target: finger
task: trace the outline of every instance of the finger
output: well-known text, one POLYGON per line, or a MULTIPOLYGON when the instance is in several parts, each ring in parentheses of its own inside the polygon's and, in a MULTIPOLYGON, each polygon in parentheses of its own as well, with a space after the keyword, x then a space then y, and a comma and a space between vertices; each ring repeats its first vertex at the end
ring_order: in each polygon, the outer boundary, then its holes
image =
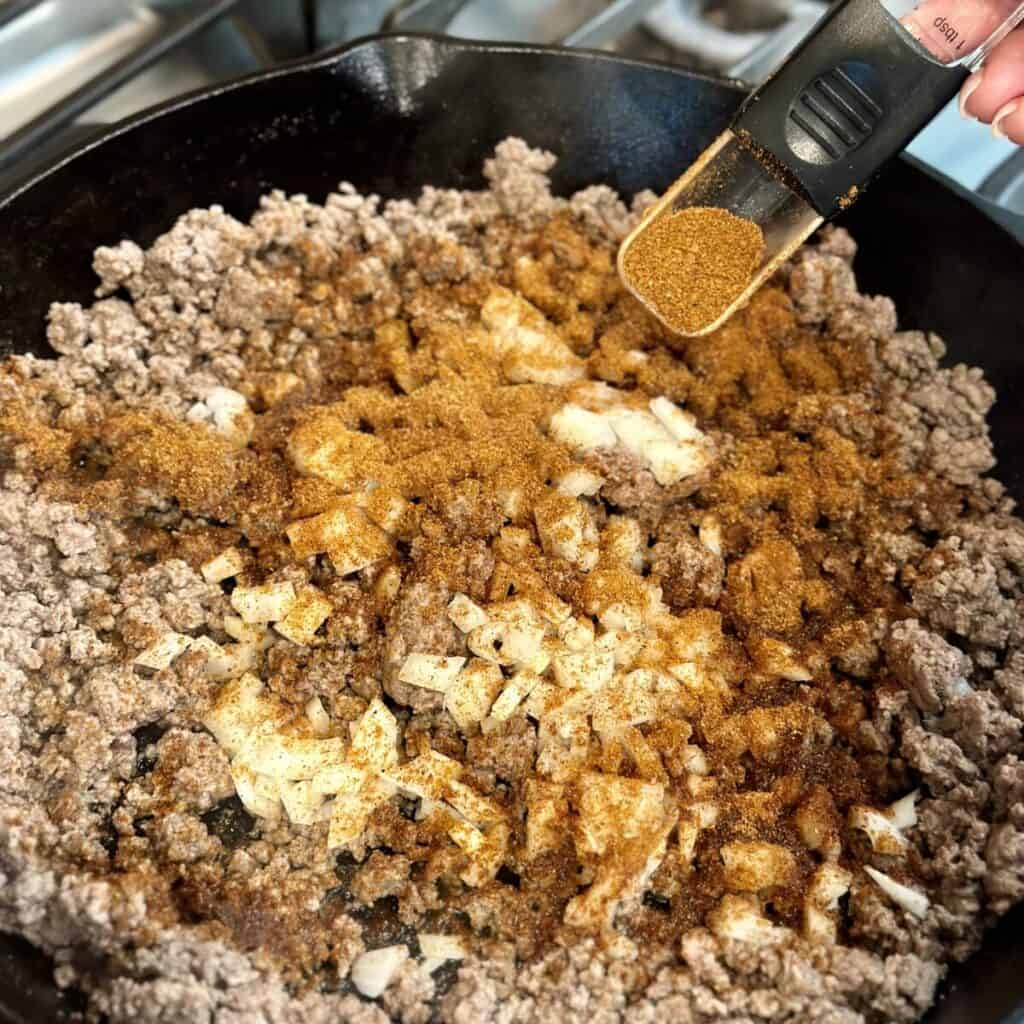
POLYGON ((971 76, 961 92, 961 108, 964 113, 989 124, 1008 104, 1024 95, 1024 30, 1017 30, 1000 43, 989 56, 982 69, 971 76))
POLYGON ((1008 104, 997 113, 993 121, 993 131, 998 136, 1007 138, 1020 145, 1024 145, 1024 98, 1018 98, 1008 104))
POLYGON ((938 60, 948 63, 966 57, 989 38, 1016 9, 1016 0, 925 0, 902 19, 903 24, 938 60))

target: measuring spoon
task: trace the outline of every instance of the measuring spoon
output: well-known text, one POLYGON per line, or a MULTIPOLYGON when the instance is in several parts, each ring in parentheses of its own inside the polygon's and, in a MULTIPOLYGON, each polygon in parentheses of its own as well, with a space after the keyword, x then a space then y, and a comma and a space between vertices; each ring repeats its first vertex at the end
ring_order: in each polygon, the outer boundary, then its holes
MULTIPOLYGON (((997 0, 974 0, 945 6, 931 0, 921 4, 874 0, 846 0, 829 10, 791 57, 746 100, 731 125, 647 213, 619 249, 619 270, 625 284, 651 312, 677 333, 698 336, 716 330, 751 297, 822 223, 851 205, 882 169, 956 94, 968 75, 1011 30, 1024 21, 1024 4, 997 0), (764 237, 763 251, 754 275, 735 282, 716 277, 713 307, 699 326, 679 315, 679 293, 696 295, 706 284, 698 277, 681 283, 673 298, 630 275, 626 257, 641 236, 663 218, 694 208, 717 208, 758 225, 764 237)), ((707 251, 697 263, 705 267, 715 254, 707 251)), ((695 244, 707 248, 714 240, 699 238, 695 244)), ((708 309, 707 290, 698 308, 708 309)))

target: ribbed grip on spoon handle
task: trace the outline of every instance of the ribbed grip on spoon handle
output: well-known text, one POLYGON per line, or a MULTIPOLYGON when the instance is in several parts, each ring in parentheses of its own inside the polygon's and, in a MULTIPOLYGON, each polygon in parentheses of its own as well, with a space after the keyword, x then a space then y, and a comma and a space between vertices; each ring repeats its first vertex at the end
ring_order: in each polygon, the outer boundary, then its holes
POLYGON ((829 11, 783 66, 747 100, 733 123, 733 132, 827 219, 846 207, 894 155, 898 154, 957 92, 966 76, 965 68, 944 66, 932 58, 876 0, 848 0, 829 11))

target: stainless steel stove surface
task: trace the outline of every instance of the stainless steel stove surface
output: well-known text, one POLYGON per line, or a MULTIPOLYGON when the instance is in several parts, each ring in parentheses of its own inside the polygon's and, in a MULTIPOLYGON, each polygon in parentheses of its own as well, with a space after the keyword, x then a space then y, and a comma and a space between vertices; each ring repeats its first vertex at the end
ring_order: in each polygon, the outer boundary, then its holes
MULTIPOLYGON (((827 6, 826 0, 273 0, 0 0, 0 190, 94 130, 162 100, 294 57, 348 41, 383 28, 437 31, 470 38, 504 39, 608 48, 627 55, 665 61, 758 83, 773 70, 827 6)), ((912 154, 967 188, 1024 213, 1024 157, 1007 141, 994 139, 984 126, 963 120, 952 105, 909 147, 912 154)))

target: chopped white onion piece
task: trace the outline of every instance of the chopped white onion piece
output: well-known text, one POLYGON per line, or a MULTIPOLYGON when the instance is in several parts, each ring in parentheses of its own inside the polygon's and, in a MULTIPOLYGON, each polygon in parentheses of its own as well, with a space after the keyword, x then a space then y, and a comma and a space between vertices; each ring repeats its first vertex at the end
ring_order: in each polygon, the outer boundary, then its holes
POLYGON ((571 403, 564 406, 553 415, 550 424, 550 432, 554 438, 580 455, 601 447, 612 448, 616 446, 617 440, 615 431, 605 417, 571 403))
POLYGON ((167 668, 182 654, 186 651, 193 642, 191 637, 177 632, 167 632, 134 658, 134 664, 139 666, 157 671, 161 671, 167 668))
POLYGON ((207 653, 206 672, 208 676, 216 681, 236 679, 254 668, 257 664, 259 651, 257 644, 247 642, 226 645, 217 651, 209 649, 207 653))
POLYGON ((785 847, 777 844, 758 840, 752 841, 734 841, 723 844, 719 851, 724 868, 725 887, 733 891, 754 893, 766 889, 791 884, 797 872, 796 861, 791 851, 785 847))
POLYGON ((224 631, 233 639, 241 643, 249 643, 258 644, 265 648, 271 642, 268 627, 264 624, 253 624, 245 623, 238 615, 226 614, 223 620, 224 631))
POLYGON ((715 555, 722 556, 722 539, 721 524, 717 517, 709 513, 702 518, 699 528, 698 534, 701 544, 715 555))
POLYGON ((577 466, 568 470, 560 476, 556 482, 556 489, 561 493, 573 498, 583 496, 592 497, 598 493, 605 481, 603 477, 596 473, 581 466, 577 466))
POLYGON ((434 801, 439 800, 446 792, 450 784, 456 780, 463 770, 461 763, 434 750, 430 750, 397 767, 390 769, 384 773, 386 779, 404 792, 418 798, 434 801))
POLYGON ((248 402, 242 394, 234 390, 221 386, 214 386, 209 391, 204 399, 204 403, 212 415, 214 425, 220 433, 229 434, 240 428, 239 424, 244 422, 241 418, 249 411, 248 402))
POLYGON ((371 521, 362 510, 351 505, 340 505, 316 516, 291 523, 285 531, 297 556, 303 558, 326 551, 337 574, 343 576, 362 570, 388 555, 391 550, 391 542, 387 534, 371 521))
POLYGON ((890 805, 888 813, 895 827, 901 830, 915 826, 917 822, 916 803, 920 796, 920 790, 915 790, 890 805))
POLYGON ((532 623, 505 625, 502 652, 504 658, 512 665, 533 665, 537 656, 542 650, 545 630, 542 626, 532 623))
POLYGON ((615 669, 615 659, 611 652, 601 650, 595 646, 580 652, 562 654, 553 658, 553 670, 556 682, 563 688, 597 690, 611 682, 615 669))
POLYGON ((313 696, 305 706, 305 714, 316 735, 323 737, 329 734, 331 726, 330 719, 319 697, 313 696))
POLYGON ((275 778, 293 781, 313 778, 317 773, 342 761, 345 754, 345 743, 341 737, 315 738, 286 735, 277 732, 252 738, 244 744, 238 755, 239 759, 258 772, 275 778))
POLYGON ((327 841, 327 849, 331 850, 345 845, 359 838, 365 830, 370 816, 374 809, 388 797, 368 780, 359 791, 351 794, 337 794, 333 801, 327 841))
POLYGON ((465 821, 460 820, 453 823, 448 830, 449 837, 457 844, 470 861, 468 866, 459 877, 468 885, 475 887, 481 886, 492 880, 501 866, 510 835, 510 829, 503 823, 495 824, 485 833, 465 821))
POLYGON ((708 915, 708 923, 711 931, 720 938, 738 940, 757 945, 776 942, 787 936, 789 930, 775 925, 769 920, 749 901, 743 897, 732 895, 725 895, 717 908, 708 915))
POLYGON ((566 819, 568 815, 568 804, 565 794, 565 786, 536 778, 527 781, 526 796, 527 811, 526 832, 526 857, 531 860, 544 853, 557 849, 566 838, 566 819))
POLYGON ((365 511, 368 518, 388 534, 394 534, 400 530, 403 521, 413 506, 399 492, 383 487, 377 487, 373 491, 371 496, 365 507, 365 511))
POLYGON ((272 622, 285 618, 297 598, 293 585, 289 582, 271 582, 249 587, 236 587, 232 592, 230 598, 231 604, 245 622, 250 624, 272 622))
POLYGON ((705 435, 697 428, 695 416, 683 410, 664 396, 659 396, 649 401, 649 408, 652 413, 677 441, 699 441, 704 439, 705 435))
POLYGON ((644 444, 642 454, 658 484, 662 486, 671 486, 688 477, 695 475, 705 468, 709 460, 707 451, 703 446, 690 442, 680 442, 672 440, 651 440, 644 444))
POLYGON ((897 882, 887 875, 865 864, 864 870, 873 881, 898 905, 917 918, 922 919, 926 916, 930 903, 928 897, 919 891, 897 882))
POLYGON ((460 593, 455 595, 449 603, 447 610, 448 617, 461 632, 468 633, 474 629, 485 624, 489 620, 486 612, 466 595, 460 593))
POLYGON ((534 508, 534 518, 542 548, 548 556, 560 557, 588 573, 595 567, 599 558, 598 536, 593 521, 581 501, 553 492, 549 496, 536 504, 534 508))
POLYGON ((190 406, 185 415, 185 419, 191 423, 209 423, 212 419, 212 413, 205 403, 198 401, 190 406))
POLYGON ((445 694, 445 708, 462 730, 466 731, 486 717, 490 708, 504 685, 504 678, 500 669, 496 664, 477 658, 471 660, 460 672, 445 694))
POLYGON ((318 589, 312 586, 306 586, 298 594, 284 618, 275 622, 275 630, 296 644, 307 645, 313 642, 318 629, 333 611, 333 604, 329 598, 318 589))
POLYGON ((595 630, 593 622, 587 618, 568 618, 559 626, 558 637, 570 651, 580 652, 593 644, 595 639, 595 630))
POLYGON ((400 669, 398 675, 400 681, 419 687, 443 693, 450 687, 466 663, 466 659, 462 657, 449 657, 419 653, 412 653, 407 656, 400 669))
POLYGON ((319 821, 324 800, 323 796, 315 791, 310 781, 304 780, 295 782, 279 782, 280 798, 289 819, 295 825, 308 825, 319 821))
POLYGON ((834 863, 827 862, 820 865, 816 870, 808 890, 808 898, 823 910, 837 910, 839 899, 849 891, 852 875, 850 871, 834 863))
MULTIPOLYGON (((624 602, 617 602, 609 604, 600 611, 599 620, 604 629, 615 633, 638 633, 644 626, 644 617, 639 609, 624 602)), ((611 637, 606 643, 614 643, 615 637, 611 637)), ((640 643, 643 638, 637 638, 640 643)))
POLYGON ((619 442, 633 454, 642 455, 649 444, 661 442, 670 444, 674 443, 670 434, 655 417, 647 411, 621 408, 609 413, 609 418, 614 432, 619 442))
POLYGON ((804 665, 799 662, 795 651, 789 644, 771 637, 763 636, 752 642, 754 646, 755 661, 764 672, 790 681, 805 682, 813 679, 813 673, 804 665))
POLYGON ((276 699, 265 694, 263 683, 252 674, 244 674, 239 678, 229 681, 219 692, 213 706, 201 721, 231 757, 239 752, 249 741, 252 734, 260 731, 273 732, 287 721, 290 713, 276 699))
POLYGON ((542 681, 533 690, 524 703, 523 709, 528 716, 534 719, 539 720, 563 702, 567 695, 564 689, 554 684, 542 681))
POLYGON ((896 826, 890 816, 886 813, 864 805, 855 805, 849 810, 848 821, 851 828, 864 831, 868 836, 873 849, 878 852, 891 855, 898 855, 904 853, 909 843, 896 826))
POLYGON ((233 578, 244 570, 244 559, 241 551, 236 548, 228 548, 201 565, 200 570, 204 580, 213 583, 219 583, 226 579, 233 578))
POLYGON ((691 744, 687 744, 682 751, 680 759, 688 772, 700 776, 707 776, 710 770, 708 762, 704 753, 699 747, 691 744))
POLYGON ((461 940, 456 936, 438 933, 420 933, 418 937, 421 953, 425 958, 442 960, 461 959, 467 957, 467 952, 461 940))
POLYGON ((350 971, 351 981, 360 994, 368 998, 376 998, 384 992, 404 962, 408 959, 409 951, 405 945, 396 945, 365 952, 356 957, 350 971))
POLYGON ((664 799, 665 788, 662 784, 588 771, 582 773, 577 781, 577 847, 588 854, 603 855, 623 842, 648 833, 665 819, 664 799))
POLYGON ((454 778, 448 785, 445 797, 446 802, 471 823, 480 828, 503 821, 505 817, 500 807, 494 802, 479 794, 469 786, 454 778))
POLYGON ((357 767, 380 772, 385 770, 397 763, 398 724, 393 714, 379 698, 375 698, 354 728, 349 754, 349 761, 357 767))
POLYGON ((273 820, 279 817, 281 808, 278 783, 269 777, 263 776, 242 765, 232 764, 229 769, 238 796, 245 809, 253 816, 273 820))
POLYGON ((323 768, 315 774, 311 780, 312 785, 315 791, 323 795, 351 795, 359 792, 369 777, 366 771, 347 762, 323 768))
POLYGON ((189 647, 189 652, 198 652, 205 658, 207 663, 212 658, 219 658, 224 656, 224 648, 207 636, 201 636, 193 639, 189 647))
POLYGON ((490 711, 490 717, 498 722, 505 721, 512 716, 520 705, 540 682, 540 677, 535 671, 523 670, 516 674, 504 688, 492 705, 490 711))

